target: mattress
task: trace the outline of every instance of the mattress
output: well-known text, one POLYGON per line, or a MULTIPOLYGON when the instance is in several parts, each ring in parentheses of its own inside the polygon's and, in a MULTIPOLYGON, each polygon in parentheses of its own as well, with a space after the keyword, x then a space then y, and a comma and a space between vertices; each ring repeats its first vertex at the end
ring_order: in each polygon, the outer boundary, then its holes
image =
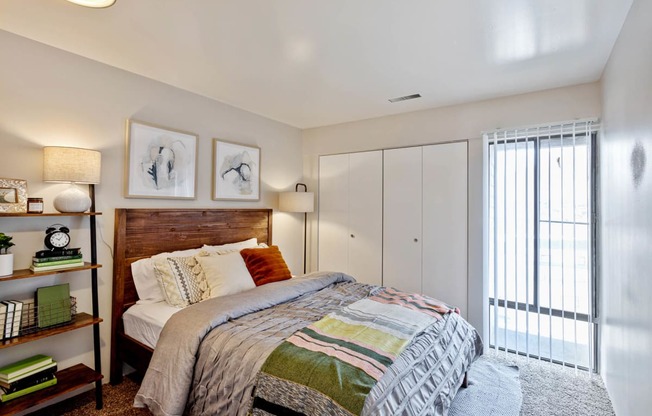
POLYGON ((182 309, 171 306, 164 301, 161 302, 138 304, 131 306, 123 315, 123 321, 125 334, 151 348, 155 348, 162 330, 165 324, 173 314, 174 314, 182 309))

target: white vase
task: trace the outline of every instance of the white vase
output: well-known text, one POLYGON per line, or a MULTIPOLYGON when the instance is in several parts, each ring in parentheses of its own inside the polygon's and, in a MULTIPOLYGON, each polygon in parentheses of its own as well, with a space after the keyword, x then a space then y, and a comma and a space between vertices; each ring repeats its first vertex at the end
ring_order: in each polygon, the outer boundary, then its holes
POLYGON ((91 205, 91 200, 89 196, 78 188, 72 183, 71 186, 56 196, 53 202, 54 208, 61 213, 78 213, 87 211, 91 205))
POLYGON ((12 274, 13 274, 13 253, 10 253, 6 254, 0 254, 0 277, 4 276, 8 276, 12 274))

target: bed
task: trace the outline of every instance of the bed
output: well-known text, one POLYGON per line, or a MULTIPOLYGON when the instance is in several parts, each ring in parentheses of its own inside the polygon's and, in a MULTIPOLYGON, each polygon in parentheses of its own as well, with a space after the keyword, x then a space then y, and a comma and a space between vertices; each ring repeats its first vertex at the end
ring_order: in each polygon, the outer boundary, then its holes
MULTIPOLYGON (((196 248, 203 244, 218 245, 254 238, 261 243, 271 244, 271 209, 116 209, 111 358, 111 383, 119 383, 122 378, 122 366, 125 362, 145 377, 135 403, 148 406, 155 414, 273 414, 299 408, 305 410, 294 414, 311 414, 303 406, 305 401, 323 401, 313 405, 320 413, 351 414, 345 410, 333 408, 318 394, 308 400, 305 391, 280 394, 285 389, 297 386, 274 385, 279 378, 267 370, 267 366, 275 355, 292 336, 330 316, 369 299, 391 293, 381 288, 355 283, 354 279, 341 273, 323 272, 266 285, 231 296, 203 301, 177 312, 162 305, 140 305, 131 270, 131 263, 162 252, 196 248), (271 404, 266 399, 287 397, 271 404), (133 327, 140 328, 134 336, 133 327)), ((482 345, 476 331, 456 313, 444 313, 410 342, 368 393, 369 399, 359 403, 361 414, 445 414, 471 363, 481 353, 482 345)))

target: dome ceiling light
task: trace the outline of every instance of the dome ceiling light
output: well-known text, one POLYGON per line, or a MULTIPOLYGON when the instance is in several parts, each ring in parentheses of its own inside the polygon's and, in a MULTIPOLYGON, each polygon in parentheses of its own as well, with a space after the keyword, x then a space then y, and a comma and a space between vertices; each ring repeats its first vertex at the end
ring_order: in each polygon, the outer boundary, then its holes
POLYGON ((104 8, 112 6, 115 2, 117 0, 66 0, 68 1, 75 4, 86 7, 97 8, 104 8))

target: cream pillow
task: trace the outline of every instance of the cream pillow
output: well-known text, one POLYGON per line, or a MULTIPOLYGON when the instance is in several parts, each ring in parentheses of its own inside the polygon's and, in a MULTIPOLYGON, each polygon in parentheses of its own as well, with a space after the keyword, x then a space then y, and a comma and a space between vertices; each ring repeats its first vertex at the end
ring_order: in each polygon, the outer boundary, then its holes
POLYGON ((156 256, 153 258, 154 264, 154 270, 158 281, 165 297, 166 302, 171 305, 182 308, 208 298, 210 293, 204 272, 194 256, 180 257, 164 257, 156 256))
POLYGON ((202 251, 195 257, 203 269, 208 285, 210 292, 210 298, 218 297, 237 293, 255 288, 256 286, 248 270, 242 257, 239 252, 233 252, 224 254, 210 253, 202 251))
POLYGON ((257 246, 257 238, 254 237, 250 239, 239 242, 220 245, 203 245, 202 250, 209 252, 219 252, 223 254, 229 252, 238 251, 247 248, 252 248, 257 246))

